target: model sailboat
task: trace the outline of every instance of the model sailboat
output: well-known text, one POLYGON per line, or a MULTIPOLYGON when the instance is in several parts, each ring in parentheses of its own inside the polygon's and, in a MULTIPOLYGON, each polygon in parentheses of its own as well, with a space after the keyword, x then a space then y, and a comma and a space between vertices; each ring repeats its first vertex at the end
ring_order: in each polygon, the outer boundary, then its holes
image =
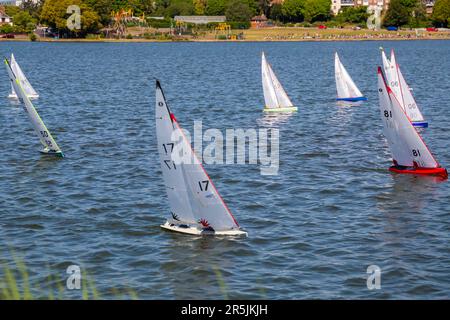
POLYGON ((4 60, 6 67, 12 86, 18 97, 19 101, 24 102, 24 108, 28 115, 34 129, 39 138, 41 143, 44 147, 41 153, 58 156, 59 157, 64 157, 64 156, 61 150, 40 117, 37 112, 26 93, 23 87, 20 79, 18 79, 9 62, 7 59, 4 60))
MULTIPOLYGON (((27 96, 31 99, 37 99, 39 96, 29 82, 19 65, 15 59, 14 55, 12 53, 11 57, 11 61, 10 65, 12 70, 13 70, 14 75, 20 80, 21 85, 27 96)), ((8 97, 8 98, 13 99, 18 99, 18 96, 16 91, 15 90, 13 85, 11 85, 11 92, 8 97)))
POLYGON ((356 85, 342 64, 337 53, 335 53, 335 76, 337 91, 337 99, 335 100, 342 101, 347 101, 351 102, 362 101, 366 101, 367 99, 361 92, 356 85))
POLYGON ((403 109, 415 127, 428 127, 428 123, 425 121, 423 116, 412 94, 411 90, 407 84, 397 63, 394 51, 391 51, 391 58, 392 59, 388 60, 382 47, 381 49, 382 53, 383 68, 385 71, 387 81, 392 90, 403 109))
POLYGON ((384 126, 383 130, 392 154, 394 164, 389 170, 393 172, 411 174, 437 176, 447 180, 448 175, 447 170, 439 165, 420 136, 411 123, 406 113, 405 113, 392 89, 387 84, 381 68, 382 67, 378 67, 378 85, 380 109, 381 116, 384 126))
POLYGON ((156 99, 155 112, 157 139, 162 171, 170 208, 171 216, 165 224, 161 225, 162 228, 187 234, 200 235, 204 234, 213 235, 248 235, 245 231, 241 230, 237 222, 224 202, 191 147, 190 143, 184 135, 176 119, 169 109, 159 81, 156 81, 156 99), (174 138, 176 136, 180 139, 174 138))
POLYGON ((264 111, 269 112, 290 112, 297 111, 297 107, 294 107, 291 101, 273 71, 270 65, 267 61, 263 52, 262 54, 262 80, 263 90, 265 102, 265 106, 264 111))

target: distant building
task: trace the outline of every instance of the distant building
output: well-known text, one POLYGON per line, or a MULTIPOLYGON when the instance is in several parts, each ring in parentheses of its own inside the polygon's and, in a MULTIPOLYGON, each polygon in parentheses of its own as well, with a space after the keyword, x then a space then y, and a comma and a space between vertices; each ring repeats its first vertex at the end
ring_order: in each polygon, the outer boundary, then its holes
POLYGON ((382 10, 386 10, 389 6, 390 0, 332 0, 331 10, 334 15, 337 15, 343 8, 347 7, 351 7, 366 6, 370 8, 379 8, 382 10))
POLYGON ((173 20, 186 23, 198 24, 217 23, 225 22, 227 17, 223 16, 175 16, 173 20))
MULTIPOLYGON (((8 5, 19 6, 25 1, 21 0, 0 0, 0 5, 8 5)), ((31 0, 33 3, 37 3, 41 1, 42 0, 31 0)))
POLYGON ((435 4, 435 0, 422 0, 425 6, 426 10, 426 14, 431 15, 433 13, 433 9, 435 4))
POLYGON ((13 19, 4 13, 0 13, 0 25, 9 24, 9 25, 13 25, 12 20, 13 19))
POLYGON ((251 20, 251 27, 254 28, 259 28, 266 27, 269 25, 267 24, 268 20, 267 17, 263 14, 261 15, 252 17, 251 20))

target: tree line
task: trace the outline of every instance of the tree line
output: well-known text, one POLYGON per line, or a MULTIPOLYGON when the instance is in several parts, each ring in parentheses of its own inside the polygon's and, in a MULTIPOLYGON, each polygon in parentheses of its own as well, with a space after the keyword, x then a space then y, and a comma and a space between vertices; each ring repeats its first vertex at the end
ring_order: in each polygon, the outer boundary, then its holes
MULTIPOLYGON (((74 32, 67 29, 66 23, 68 18, 67 7, 71 5, 78 5, 81 10, 81 30, 75 32, 77 37, 91 33, 95 33, 111 24, 112 19, 111 12, 123 9, 131 9, 135 16, 157 17, 164 17, 167 22, 176 15, 225 15, 228 22, 248 22, 253 16, 263 14, 277 24, 301 24, 306 25, 319 22, 327 23, 331 26, 342 26, 348 24, 355 24, 364 27, 369 16, 365 7, 351 7, 345 8, 336 16, 331 15, 331 0, 286 0, 280 4, 271 4, 271 0, 42 0, 36 4, 30 0, 25 0, 20 7, 6 6, 6 13, 13 18, 14 27, 3 25, 0 29, 1 33, 18 32, 32 32, 38 23, 46 25, 69 35, 74 32)), ((426 9, 422 0, 391 0, 389 9, 383 13, 383 26, 390 26, 425 27, 433 25, 437 27, 450 27, 450 0, 437 0, 431 18, 426 13, 426 9)), ((157 20, 152 22, 158 24, 157 20)))

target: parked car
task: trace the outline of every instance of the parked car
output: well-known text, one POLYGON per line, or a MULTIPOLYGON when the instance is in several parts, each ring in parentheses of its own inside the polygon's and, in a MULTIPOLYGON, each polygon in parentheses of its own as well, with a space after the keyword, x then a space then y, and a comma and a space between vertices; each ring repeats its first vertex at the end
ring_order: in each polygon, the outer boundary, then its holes
POLYGON ((327 29, 327 26, 323 25, 319 25, 318 28, 321 29, 327 29))
POLYGON ((426 28, 426 31, 431 32, 436 32, 439 30, 437 28, 433 27, 430 27, 426 28))
POLYGON ((13 34, 4 34, 6 35, 2 35, 1 38, 12 39, 16 38, 15 37, 15 35, 13 34))
POLYGON ((388 26, 387 29, 389 31, 397 31, 398 29, 398 27, 394 26, 388 26))

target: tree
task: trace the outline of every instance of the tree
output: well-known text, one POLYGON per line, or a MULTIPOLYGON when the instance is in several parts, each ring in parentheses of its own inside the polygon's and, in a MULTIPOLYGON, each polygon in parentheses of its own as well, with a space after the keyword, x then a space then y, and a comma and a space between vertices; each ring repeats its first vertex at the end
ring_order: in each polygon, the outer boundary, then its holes
POLYGON ((205 13, 208 15, 224 15, 225 11, 225 0, 207 0, 207 3, 205 13))
POLYGON ((389 7, 383 20, 383 25, 387 27, 388 26, 401 26, 407 24, 409 20, 410 11, 408 7, 402 2, 406 0, 391 0, 389 7))
POLYGON ((170 5, 169 5, 165 11, 167 17, 172 17, 172 18, 177 15, 193 15, 195 12, 195 8, 193 3, 192 0, 172 0, 170 5))
POLYGON ((367 13, 367 8, 366 6, 362 6, 360 7, 346 7, 336 16, 336 20, 341 23, 350 23, 361 24, 366 22, 370 15, 370 14, 367 13))
POLYGON ((226 6, 225 14, 227 19, 227 21, 244 22, 249 21, 251 17, 252 17, 254 13, 246 2, 241 0, 229 0, 226 6))
POLYGON ((281 4, 273 4, 270 8, 270 10, 268 16, 270 19, 279 21, 283 19, 282 6, 281 4))
POLYGON ((13 18, 14 24, 18 27, 23 31, 29 32, 33 31, 37 22, 29 13, 28 11, 20 11, 20 12, 14 15, 13 18))
POLYGON ((325 21, 330 18, 331 6, 331 0, 305 0, 305 2, 303 10, 303 14, 305 21, 310 22, 321 21, 325 21))
POLYGON ((282 13, 284 17, 291 21, 299 22, 303 21, 304 17, 304 14, 305 0, 286 0, 283 2, 282 9, 282 13))
POLYGON ((41 16, 41 20, 46 23, 51 27, 58 29, 66 35, 75 35, 77 36, 84 35, 90 32, 96 32, 101 27, 100 18, 94 10, 81 0, 46 0, 42 9, 41 16), (67 8, 72 5, 76 5, 80 7, 81 13, 81 29, 69 30, 67 26, 67 19, 71 16, 67 12, 67 8))
POLYGON ((43 1, 23 0, 20 6, 21 9, 27 11, 31 16, 37 20, 39 18, 42 8, 44 1, 43 1))
POLYGON ((432 18, 433 24, 437 27, 448 27, 450 24, 450 0, 437 0, 434 6, 433 11, 432 18))

